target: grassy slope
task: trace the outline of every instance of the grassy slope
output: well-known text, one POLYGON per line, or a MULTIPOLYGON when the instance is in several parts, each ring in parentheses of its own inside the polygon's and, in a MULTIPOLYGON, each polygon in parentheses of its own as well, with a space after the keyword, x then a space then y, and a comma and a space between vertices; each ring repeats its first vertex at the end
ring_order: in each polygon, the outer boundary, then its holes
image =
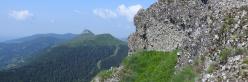
POLYGON ((177 61, 177 54, 176 56, 177 51, 169 52, 162 52, 150 51, 146 51, 144 52, 138 53, 128 57, 124 61, 125 71, 126 69, 128 74, 123 77, 122 81, 125 82, 172 82, 192 82, 194 77, 194 74, 190 66, 185 68, 181 71, 176 74, 174 74, 175 72, 175 68, 177 61))
POLYGON ((152 51, 148 52, 142 52, 129 57, 124 62, 125 69, 129 69, 128 70, 130 73, 130 75, 127 75, 123 80, 130 82, 157 82, 166 81, 170 79, 172 74, 173 74, 174 70, 174 66, 176 65, 176 52, 159 52, 152 51))
MULTIPOLYGON (((122 69, 119 75, 121 76, 121 82, 194 82, 194 80, 196 76, 195 72, 191 69, 193 69, 192 66, 189 66, 177 72, 175 71, 175 67, 177 62, 177 54, 176 56, 177 50, 170 52, 163 52, 151 51, 147 51, 136 53, 130 56, 129 56, 123 61, 124 69, 122 69)), ((111 77, 113 72, 110 70, 108 71, 104 71, 100 73, 99 74, 100 77, 103 78, 111 77)))

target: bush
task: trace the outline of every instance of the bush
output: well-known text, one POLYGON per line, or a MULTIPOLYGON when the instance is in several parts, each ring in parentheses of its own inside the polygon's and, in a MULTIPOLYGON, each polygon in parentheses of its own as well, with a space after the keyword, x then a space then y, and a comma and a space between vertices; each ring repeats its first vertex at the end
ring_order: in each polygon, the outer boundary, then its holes
POLYGON ((228 59, 228 57, 238 55, 247 55, 248 53, 246 48, 227 48, 223 49, 220 53, 220 62, 222 63, 226 63, 228 59))
POLYGON ((207 70, 208 73, 213 73, 217 68, 216 67, 216 63, 211 63, 213 64, 210 64, 207 70))
POLYGON ((227 48, 226 48, 220 52, 220 62, 223 63, 227 62, 228 57, 232 56, 231 55, 232 50, 227 48))
POLYGON ((248 64, 248 58, 245 58, 243 62, 244 64, 248 64))

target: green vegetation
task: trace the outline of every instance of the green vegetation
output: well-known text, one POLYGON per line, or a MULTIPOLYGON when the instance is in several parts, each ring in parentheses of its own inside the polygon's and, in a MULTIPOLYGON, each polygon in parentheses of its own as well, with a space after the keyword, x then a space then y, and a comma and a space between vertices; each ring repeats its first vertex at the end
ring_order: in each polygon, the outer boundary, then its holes
POLYGON ((196 76, 195 70, 194 72, 193 69, 195 69, 191 66, 188 66, 186 67, 182 70, 173 76, 171 81, 169 82, 195 82, 196 76))
MULTIPOLYGON (((233 24, 237 21, 234 20, 235 17, 231 14, 233 13, 228 13, 227 17, 226 15, 225 17, 223 21, 224 21, 222 28, 220 30, 220 35, 219 36, 223 37, 227 37, 226 34, 226 33, 230 31, 233 26, 234 28, 233 24)), ((239 36, 235 35, 232 35, 231 38, 235 39, 235 38, 239 36)), ((226 38, 221 38, 221 40, 222 40, 226 38)))
POLYGON ((228 59, 228 57, 238 55, 248 55, 248 52, 246 48, 224 48, 220 53, 220 62, 222 63, 226 63, 228 59))
POLYGON ((229 15, 225 17, 224 22, 226 24, 230 25, 235 23, 234 17, 235 19, 235 17, 230 14, 229 15))
POLYGON ((241 12, 242 10, 247 11, 248 11, 248 6, 241 6, 240 8, 241 12))
POLYGON ((183 69, 175 74, 175 68, 177 61, 177 54, 176 56, 177 50, 176 50, 172 52, 165 52, 149 51, 139 52, 127 57, 124 61, 123 63, 124 67, 122 74, 121 73, 122 78, 122 82, 193 82, 195 78, 196 75, 191 66, 189 66, 183 69))
POLYGON ((235 48, 235 54, 240 55, 248 55, 247 49, 245 48, 235 48))
POLYGON ((158 82, 167 81, 171 78, 171 74, 172 76, 175 70, 174 67, 176 65, 177 59, 176 52, 159 52, 151 51, 149 52, 143 52, 136 54, 132 56, 129 56, 124 62, 124 66, 132 72, 130 76, 128 76, 124 79, 123 80, 131 82, 158 82))
POLYGON ((97 77, 102 77, 100 78, 99 78, 101 82, 108 78, 112 76, 114 70, 103 70, 105 71, 100 71, 102 72, 98 73, 97 77))
POLYGON ((202 71, 205 59, 205 57, 204 56, 208 55, 207 54, 201 55, 195 58, 193 64, 194 65, 190 67, 194 67, 193 68, 195 71, 195 73, 200 73, 202 71))
MULTIPOLYGON (((4 71, 0 71, 0 82, 89 82, 99 71, 109 69, 113 66, 119 66, 119 65, 123 59, 127 56, 128 52, 128 48, 126 43, 119 40, 110 35, 106 34, 100 35, 90 35, 90 37, 87 36, 90 34, 83 34, 71 40, 70 41, 52 48, 50 48, 42 53, 34 57, 27 63, 24 66, 17 68, 4 71), (98 62, 101 61, 98 65, 100 68, 97 67, 97 62, 98 62)), ((105 74, 102 75, 106 75, 106 72, 105 74)), ((109 73, 108 71, 107 74, 109 73)))
POLYGON ((209 73, 213 73, 216 69, 216 63, 211 63, 208 68, 207 71, 209 73))
POLYGON ((223 63, 227 62, 228 56, 229 58, 232 54, 231 51, 232 53, 232 49, 226 48, 224 49, 220 52, 220 61, 223 63))
POLYGON ((82 45, 126 45, 127 43, 122 41, 118 39, 117 39, 111 35, 109 34, 104 34, 96 35, 89 33, 85 33, 87 34, 81 34, 81 35, 77 37, 73 40, 67 43, 66 45, 69 45, 73 47, 73 46, 82 45))
POLYGON ((243 63, 248 64, 248 58, 245 58, 243 62, 243 63))
POLYGON ((62 35, 58 34, 37 34, 39 35, 35 35, 18 39, 14 40, 7 41, 2 43, 0 43, 0 70, 2 69, 6 69, 19 67, 26 61, 22 61, 25 60, 27 58, 37 55, 37 53, 43 52, 46 48, 52 47, 65 42, 69 40, 70 40, 76 36, 77 35, 70 34, 66 34, 62 35))
POLYGON ((230 31, 230 30, 232 26, 231 25, 235 23, 234 17, 230 14, 231 15, 226 16, 224 19, 224 24, 221 30, 222 34, 223 33, 230 31))

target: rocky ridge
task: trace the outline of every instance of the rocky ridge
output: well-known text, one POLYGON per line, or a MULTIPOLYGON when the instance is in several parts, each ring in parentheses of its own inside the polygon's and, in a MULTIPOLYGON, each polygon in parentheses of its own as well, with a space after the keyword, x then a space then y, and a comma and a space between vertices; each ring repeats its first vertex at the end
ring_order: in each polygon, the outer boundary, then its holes
MULTIPOLYGON (((199 73, 199 77, 196 81, 208 82, 231 81, 229 82, 237 81, 239 82, 248 81, 248 60, 247 58, 248 54, 247 50, 248 46, 248 0, 160 0, 152 5, 147 9, 141 9, 135 17, 134 21, 136 28, 136 32, 129 36, 129 52, 132 53, 141 50, 172 51, 170 50, 179 49, 178 56, 178 63, 176 67, 178 71, 179 70, 184 67, 188 65, 195 65, 195 62, 202 63, 197 65, 197 68, 200 68, 199 73)), ((106 80, 109 82, 118 82, 118 75, 106 80)))

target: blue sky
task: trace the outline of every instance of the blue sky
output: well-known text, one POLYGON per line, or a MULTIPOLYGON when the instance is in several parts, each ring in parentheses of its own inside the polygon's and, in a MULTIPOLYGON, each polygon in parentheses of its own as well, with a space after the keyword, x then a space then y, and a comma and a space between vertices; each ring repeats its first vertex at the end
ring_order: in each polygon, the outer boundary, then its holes
POLYGON ((105 33, 110 33, 115 36, 120 38, 124 37, 128 37, 130 33, 134 32, 135 28, 132 20, 133 16, 141 7, 146 8, 157 0, 0 0, 0 40, 4 40, 16 38, 36 34, 53 33, 57 33, 61 34, 66 33, 72 33, 77 34, 81 33, 84 29, 88 29, 98 34, 105 33))

